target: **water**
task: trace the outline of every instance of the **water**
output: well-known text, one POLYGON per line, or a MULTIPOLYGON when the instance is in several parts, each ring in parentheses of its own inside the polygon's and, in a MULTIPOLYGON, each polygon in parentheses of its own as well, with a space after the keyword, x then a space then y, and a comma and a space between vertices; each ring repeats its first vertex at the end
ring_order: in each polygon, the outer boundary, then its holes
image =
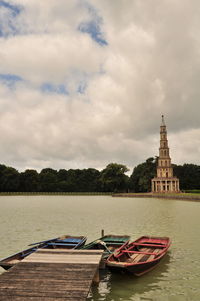
MULTIPOLYGON (((1 243, 0 258, 2 258, 26 248, 29 243, 35 242, 45 239, 56 237, 63 234, 80 235, 86 235, 90 241, 100 237, 101 229, 104 229, 106 234, 112 233, 119 234, 129 234, 134 240, 142 235, 169 236, 172 240, 172 245, 168 254, 154 270, 139 278, 131 276, 112 274, 105 272, 101 273, 101 281, 98 286, 93 287, 87 301, 127 301, 131 300, 138 301, 186 301, 200 301, 200 295, 199 279, 200 271, 200 229, 199 225, 200 209, 200 203, 183 201, 155 199, 131 198, 114 198, 107 196, 0 196, 0 239, 1 243)), ((0 267, 0 273, 4 271, 0 267)))

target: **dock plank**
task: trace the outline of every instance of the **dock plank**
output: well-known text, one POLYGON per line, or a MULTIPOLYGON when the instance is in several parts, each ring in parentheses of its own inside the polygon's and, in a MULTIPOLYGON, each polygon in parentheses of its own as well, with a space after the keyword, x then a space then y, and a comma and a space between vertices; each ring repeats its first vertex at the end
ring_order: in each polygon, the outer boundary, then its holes
POLYGON ((55 250, 40 250, 28 256, 18 264, 0 276, 0 300, 13 301, 40 301, 38 300, 49 301, 57 300, 61 301, 65 300, 70 301, 81 301, 86 299, 88 294, 94 277, 99 267, 103 252, 102 250, 96 251, 89 250, 89 252, 80 252, 80 250, 68 251, 58 250, 54 251, 55 250))

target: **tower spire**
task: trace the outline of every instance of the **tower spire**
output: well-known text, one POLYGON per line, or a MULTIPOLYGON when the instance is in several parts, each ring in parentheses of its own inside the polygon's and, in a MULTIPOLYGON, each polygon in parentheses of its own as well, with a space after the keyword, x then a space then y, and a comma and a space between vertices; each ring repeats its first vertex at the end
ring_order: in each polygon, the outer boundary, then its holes
POLYGON ((162 118, 161 126, 165 126, 164 115, 161 116, 162 118))

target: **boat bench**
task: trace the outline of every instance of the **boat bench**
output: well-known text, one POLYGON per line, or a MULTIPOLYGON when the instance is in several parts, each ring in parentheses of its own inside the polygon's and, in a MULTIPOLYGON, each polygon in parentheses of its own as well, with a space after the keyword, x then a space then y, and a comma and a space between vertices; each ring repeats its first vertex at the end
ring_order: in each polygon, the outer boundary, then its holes
POLYGON ((60 243, 64 242, 65 243, 78 243, 82 241, 81 239, 71 239, 73 238, 69 239, 71 238, 65 238, 67 239, 62 239, 54 241, 54 242, 58 243, 56 242, 60 243))
POLYGON ((120 245, 121 247, 122 243, 123 242, 112 242, 108 241, 110 242, 105 241, 106 244, 113 245, 120 245))
POLYGON ((123 251, 121 252, 128 254, 130 257, 129 261, 135 263, 145 261, 149 261, 155 258, 160 251, 161 250, 160 248, 156 249, 154 249, 154 252, 151 252, 151 248, 142 248, 141 251, 123 251))
POLYGON ((46 245, 55 246, 68 246, 73 247, 77 246, 76 242, 75 244, 71 243, 70 244, 66 243, 49 243, 46 245))
POLYGON ((164 248, 168 245, 164 244, 156 244, 142 243, 133 243, 133 245, 138 246, 153 247, 161 248, 159 247, 164 248))
POLYGON ((136 254, 131 257, 135 260, 133 261, 136 262, 149 261, 153 259, 157 256, 160 251, 160 248, 156 249, 154 249, 154 253, 150 252, 152 250, 149 248, 150 249, 146 248, 147 249, 142 251, 145 251, 140 253, 141 254, 134 253, 136 254), (135 258, 132 257, 135 256, 135 258))
POLYGON ((156 253, 150 252, 136 251, 132 251, 124 250, 121 252, 126 253, 133 254, 137 254, 152 255, 156 255, 156 253))

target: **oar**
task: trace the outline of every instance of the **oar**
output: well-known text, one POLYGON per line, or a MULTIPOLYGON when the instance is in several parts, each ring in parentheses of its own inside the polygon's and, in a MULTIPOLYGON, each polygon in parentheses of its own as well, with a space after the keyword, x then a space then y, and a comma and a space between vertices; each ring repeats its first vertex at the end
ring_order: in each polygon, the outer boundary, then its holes
POLYGON ((101 241, 102 240, 97 240, 96 242, 102 245, 102 247, 103 245, 105 249, 111 254, 112 253, 108 248, 105 242, 101 241))
POLYGON ((114 258, 118 259, 117 258, 118 256, 121 252, 121 250, 126 249, 127 249, 128 244, 129 246, 130 241, 129 240, 125 242, 120 248, 116 249, 113 253, 114 258))

